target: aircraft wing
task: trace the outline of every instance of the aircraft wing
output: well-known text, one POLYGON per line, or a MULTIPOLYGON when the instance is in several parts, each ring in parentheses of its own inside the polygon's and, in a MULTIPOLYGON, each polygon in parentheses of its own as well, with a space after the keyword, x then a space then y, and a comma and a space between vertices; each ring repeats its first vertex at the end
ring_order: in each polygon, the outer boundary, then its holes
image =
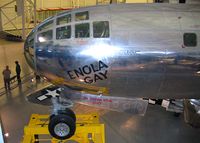
POLYGON ((61 92, 61 88, 57 86, 51 84, 49 85, 48 85, 38 90, 33 92, 27 96, 28 101, 33 103, 38 104, 49 106, 53 105, 52 104, 51 98, 54 97, 59 97, 61 92))
POLYGON ((63 87, 56 86, 51 84, 36 91, 28 95, 27 99, 30 102, 43 105, 50 106, 52 105, 52 101, 51 98, 54 97, 58 97, 60 96, 70 100, 74 102, 90 106, 109 110, 121 112, 127 112, 127 113, 143 115, 147 112, 146 111, 148 105, 148 101, 140 98, 132 98, 118 97, 98 95, 93 94, 84 92, 85 91, 74 90, 65 86, 63 87))

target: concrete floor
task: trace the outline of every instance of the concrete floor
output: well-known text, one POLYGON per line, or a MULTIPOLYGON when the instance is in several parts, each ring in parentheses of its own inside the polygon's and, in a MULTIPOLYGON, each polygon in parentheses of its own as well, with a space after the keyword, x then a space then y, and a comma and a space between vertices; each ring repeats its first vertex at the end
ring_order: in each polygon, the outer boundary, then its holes
MULTIPOLYGON (((185 143, 200 143, 200 129, 196 129, 184 123, 183 116, 178 117, 174 117, 173 113, 167 112, 162 107, 155 105, 150 105, 145 116, 135 116, 128 114, 108 111, 106 110, 98 109, 87 106, 76 104, 74 107, 74 111, 79 114, 85 113, 98 112, 101 116, 101 122, 105 124, 106 128, 106 143, 160 143, 178 143, 176 142, 185 143)), ((48 106, 43 106, 30 103, 26 100, 26 96, 30 90, 35 88, 35 85, 30 81, 20 87, 17 87, 7 94, 0 96, 0 113, 6 133, 7 131, 10 135, 7 139, 9 143, 19 143, 23 136, 23 130, 24 126, 28 124, 30 116, 34 113, 41 114, 49 114, 50 110, 48 106)), ((31 72, 26 63, 23 56, 23 43, 17 43, 0 40, 0 71, 2 71, 5 65, 9 65, 12 71, 13 75, 15 74, 15 66, 14 61, 19 59, 22 69, 22 76, 31 72)), ((2 75, 0 73, 0 89, 3 85, 2 75)), ((39 85, 43 87, 43 83, 39 85)))

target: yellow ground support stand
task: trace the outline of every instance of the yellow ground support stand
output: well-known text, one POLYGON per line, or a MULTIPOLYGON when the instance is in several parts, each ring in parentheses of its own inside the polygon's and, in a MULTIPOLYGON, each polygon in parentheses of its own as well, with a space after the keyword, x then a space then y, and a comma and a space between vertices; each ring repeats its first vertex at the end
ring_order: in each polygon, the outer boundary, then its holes
POLYGON ((77 120, 76 123, 76 131, 74 136, 73 136, 69 139, 61 141, 51 137, 49 134, 48 127, 49 119, 49 115, 46 115, 32 114, 29 124, 24 129, 24 135, 22 143, 67 143, 71 141, 81 143, 105 143, 105 129, 104 124, 100 124, 99 121, 99 115, 97 114, 76 115, 77 120))

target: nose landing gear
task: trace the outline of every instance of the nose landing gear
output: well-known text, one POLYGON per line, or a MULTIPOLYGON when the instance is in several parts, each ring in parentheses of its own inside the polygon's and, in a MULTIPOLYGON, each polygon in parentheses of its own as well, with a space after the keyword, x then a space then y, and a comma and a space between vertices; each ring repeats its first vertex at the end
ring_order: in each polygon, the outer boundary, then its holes
POLYGON ((72 102, 67 100, 62 100, 57 98, 56 99, 52 99, 53 105, 53 113, 50 117, 48 127, 49 133, 55 138, 60 140, 64 140, 69 138, 73 136, 76 130, 76 117, 73 111, 70 109, 68 108, 72 106, 72 102), (64 103, 62 102, 64 101, 64 103))
POLYGON ((76 124, 74 119, 68 115, 60 114, 53 116, 52 117, 50 120, 48 127, 48 129, 50 133, 53 137, 57 139, 64 140, 69 138, 74 135, 76 128, 76 124))

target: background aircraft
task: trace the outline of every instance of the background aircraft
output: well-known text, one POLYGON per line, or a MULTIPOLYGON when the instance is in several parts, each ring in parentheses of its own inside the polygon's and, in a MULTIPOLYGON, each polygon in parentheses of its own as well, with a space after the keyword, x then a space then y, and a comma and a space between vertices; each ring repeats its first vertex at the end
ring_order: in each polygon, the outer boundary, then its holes
MULTIPOLYGON (((58 98, 53 99, 54 108, 50 117, 49 130, 52 136, 56 138, 63 139, 69 138, 74 134, 76 118, 74 113, 69 109, 73 104, 71 100, 84 104, 118 111, 123 111, 144 115, 149 101, 143 99, 199 99, 200 87, 200 70, 200 4, 193 5, 185 4, 176 5, 170 4, 123 4, 115 5, 108 5, 91 7, 76 9, 58 14, 47 19, 36 27, 28 36, 24 47, 26 60, 36 73, 46 78, 55 85, 58 86, 62 98, 58 98)), ((37 97, 38 100, 48 98, 48 94, 52 93, 52 95, 57 96, 57 91, 53 90, 47 90, 43 97, 37 97)), ((197 107, 199 102, 185 102, 187 106, 197 107)), ((42 90, 37 92, 39 94, 42 90)))

